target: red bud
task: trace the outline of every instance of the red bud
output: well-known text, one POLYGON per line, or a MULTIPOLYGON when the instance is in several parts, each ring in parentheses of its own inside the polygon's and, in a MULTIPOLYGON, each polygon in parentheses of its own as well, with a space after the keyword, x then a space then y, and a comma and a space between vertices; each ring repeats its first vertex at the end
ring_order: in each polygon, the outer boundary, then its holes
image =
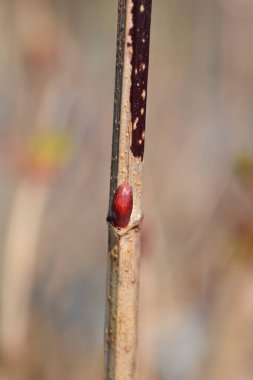
POLYGON ((133 206, 133 193, 132 188, 133 187, 126 183, 124 184, 119 185, 114 195, 112 205, 112 224, 116 227, 124 228, 125 226, 126 228, 129 223, 133 206))

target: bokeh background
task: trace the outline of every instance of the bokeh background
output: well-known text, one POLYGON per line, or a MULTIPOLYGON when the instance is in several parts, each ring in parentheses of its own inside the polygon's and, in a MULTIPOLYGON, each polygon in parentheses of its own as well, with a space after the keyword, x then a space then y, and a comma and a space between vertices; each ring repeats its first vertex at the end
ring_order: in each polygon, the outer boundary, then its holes
MULTIPOLYGON (((107 239, 106 217, 108 204, 113 102, 117 1, 84 0, 0 0, 0 288, 0 380, 98 380, 103 378, 103 340, 107 239)), ((139 380, 253 380, 253 68, 253 2, 249 0, 154 0, 152 26, 145 162, 144 213, 140 301, 139 380)))

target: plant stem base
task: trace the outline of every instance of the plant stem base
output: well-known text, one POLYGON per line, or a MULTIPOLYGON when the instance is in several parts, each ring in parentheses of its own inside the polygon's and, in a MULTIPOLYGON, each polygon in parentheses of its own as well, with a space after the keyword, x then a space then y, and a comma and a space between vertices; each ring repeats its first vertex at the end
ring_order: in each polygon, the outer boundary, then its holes
POLYGON ((105 336, 105 364, 106 368, 105 375, 106 380, 131 380, 136 379, 136 364, 137 342, 138 308, 139 286, 139 255, 135 254, 140 251, 140 226, 136 225, 127 229, 122 230, 115 228, 109 224, 109 253, 107 277, 107 298, 105 336))

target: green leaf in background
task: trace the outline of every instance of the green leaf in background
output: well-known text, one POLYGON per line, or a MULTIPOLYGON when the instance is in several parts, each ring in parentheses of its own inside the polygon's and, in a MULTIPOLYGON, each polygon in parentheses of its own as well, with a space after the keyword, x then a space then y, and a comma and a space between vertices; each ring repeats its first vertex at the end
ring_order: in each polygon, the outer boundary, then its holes
POLYGON ((235 161, 234 168, 235 168, 235 172, 240 180, 247 186, 253 183, 253 155, 248 153, 249 152, 241 152, 243 153, 239 154, 235 161))
POLYGON ((62 166, 66 161, 68 159, 72 149, 72 140, 70 136, 64 132, 58 132, 53 131, 51 132, 46 132, 40 133, 35 135, 30 138, 27 144, 26 151, 28 155, 30 160, 35 163, 39 163, 50 167, 53 166, 62 166))

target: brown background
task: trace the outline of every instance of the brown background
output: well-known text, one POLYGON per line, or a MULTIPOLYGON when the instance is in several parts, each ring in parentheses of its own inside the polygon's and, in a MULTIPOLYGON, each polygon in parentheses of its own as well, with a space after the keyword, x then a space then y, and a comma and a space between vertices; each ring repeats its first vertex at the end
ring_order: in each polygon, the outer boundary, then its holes
MULTIPOLYGON (((253 213, 252 194, 253 188, 253 48, 253 4, 251 0, 153 0, 153 10, 145 160, 143 256, 142 265, 140 323, 140 380, 251 380, 253 375, 253 213)), ((14 206, 21 188, 25 186, 31 206, 36 209, 40 190, 46 187, 47 195, 39 222, 29 300, 27 334, 21 346, 1 349, 0 380, 102 380, 107 230, 105 221, 108 202, 112 120, 117 6, 117 1, 54 0, 1 0, 0 7, 0 245, 1 278, 4 278, 7 235, 11 241, 14 206), (29 144, 46 135, 49 142, 56 136, 67 139, 69 154, 58 162, 43 159, 43 149, 35 148, 35 157, 30 155, 29 144), (38 149, 43 160, 37 162, 38 149)), ((20 261, 8 277, 14 288, 17 280, 29 265, 20 245, 20 261)), ((20 222, 23 227, 33 223, 33 215, 27 201, 27 211, 20 222)), ((19 320, 17 316, 14 331, 19 320)))

